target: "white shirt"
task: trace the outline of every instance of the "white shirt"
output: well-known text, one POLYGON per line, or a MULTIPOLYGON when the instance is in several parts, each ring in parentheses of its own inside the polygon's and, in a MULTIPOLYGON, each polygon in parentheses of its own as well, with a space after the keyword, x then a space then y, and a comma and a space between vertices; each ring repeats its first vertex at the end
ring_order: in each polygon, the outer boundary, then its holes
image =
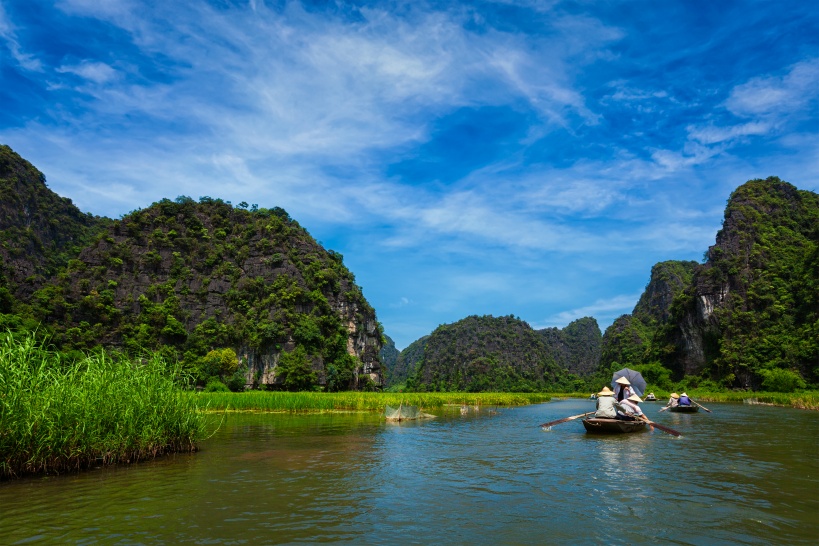
POLYGON ((627 415, 642 416, 643 413, 638 404, 625 399, 620 402, 622 408, 627 415))

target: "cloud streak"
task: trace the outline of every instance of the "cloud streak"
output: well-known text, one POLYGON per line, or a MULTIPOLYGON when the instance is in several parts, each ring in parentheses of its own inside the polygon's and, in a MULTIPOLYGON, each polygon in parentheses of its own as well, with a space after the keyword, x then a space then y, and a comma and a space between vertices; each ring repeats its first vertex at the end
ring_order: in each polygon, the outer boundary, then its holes
POLYGON ((572 321, 579 312, 596 313, 602 326, 634 305, 654 262, 670 259, 699 259, 717 231, 727 195, 746 179, 777 174, 806 189, 817 190, 817 88, 819 64, 815 40, 801 49, 793 45, 818 25, 819 16, 796 1, 779 8, 756 5, 729 25, 701 14, 702 27, 691 24, 689 4, 645 5, 639 14, 588 3, 569 9, 559 2, 399 3, 305 5, 299 2, 164 2, 65 0, 38 11, 24 3, 0 4, 0 62, 7 78, 0 87, 0 138, 46 173, 51 188, 75 201, 83 210, 115 217, 165 197, 207 196, 285 208, 319 240, 343 253, 388 332, 402 347, 439 324, 477 313, 514 314, 529 320, 572 321), (741 39, 748 32, 760 43, 741 39))

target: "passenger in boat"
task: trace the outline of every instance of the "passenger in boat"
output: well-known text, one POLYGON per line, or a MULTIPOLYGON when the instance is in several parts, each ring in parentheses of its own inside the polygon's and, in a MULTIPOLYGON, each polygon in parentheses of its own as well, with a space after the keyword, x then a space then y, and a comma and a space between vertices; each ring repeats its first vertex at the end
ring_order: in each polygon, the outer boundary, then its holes
POLYGON ((643 420, 648 421, 648 418, 644 414, 638 404, 643 401, 638 395, 634 394, 622 401, 618 405, 620 410, 617 414, 617 419, 630 421, 637 420, 643 420))
POLYGON ((625 377, 621 377, 616 380, 617 388, 616 387, 617 392, 616 396, 618 403, 626 399, 632 395, 636 394, 631 385, 629 380, 625 377))
POLYGON ((616 403, 614 396, 614 392, 610 390, 607 386, 604 386, 602 390, 598 393, 596 405, 596 411, 594 415, 595 418, 616 418, 617 412, 615 405, 616 403))
POLYGON ((679 401, 679 405, 682 406, 691 406, 692 404, 690 399, 685 392, 680 395, 679 401))
POLYGON ((666 406, 666 408, 671 408, 676 407, 679 405, 679 401, 680 395, 676 393, 671 393, 670 398, 666 406))

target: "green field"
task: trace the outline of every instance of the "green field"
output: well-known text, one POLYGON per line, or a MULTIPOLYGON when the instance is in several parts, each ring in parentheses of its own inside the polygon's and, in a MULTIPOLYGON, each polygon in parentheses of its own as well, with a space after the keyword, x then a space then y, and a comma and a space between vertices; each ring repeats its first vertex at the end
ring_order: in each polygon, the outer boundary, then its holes
POLYGON ((495 406, 516 406, 549 401, 552 396, 541 393, 397 393, 351 392, 330 393, 310 392, 249 391, 241 393, 222 392, 190 394, 192 398, 201 407, 211 410, 300 412, 367 411, 382 411, 386 405, 396 406, 400 404, 417 406, 423 409, 439 408, 446 405, 495 406))

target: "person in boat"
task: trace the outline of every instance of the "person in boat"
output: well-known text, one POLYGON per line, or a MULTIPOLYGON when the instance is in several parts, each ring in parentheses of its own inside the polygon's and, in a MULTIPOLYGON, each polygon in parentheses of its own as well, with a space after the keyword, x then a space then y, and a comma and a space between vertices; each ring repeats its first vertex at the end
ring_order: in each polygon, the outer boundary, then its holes
POLYGON ((629 397, 630 398, 625 399, 619 403, 619 410, 616 419, 631 421, 636 420, 641 420, 648 421, 648 418, 644 414, 638 404, 643 401, 638 395, 634 394, 629 397))
POLYGON ((676 407, 679 405, 679 401, 680 395, 676 393, 671 393, 670 398, 667 404, 666 405, 667 408, 671 408, 676 407))
POLYGON ((679 405, 682 406, 691 406, 692 402, 685 392, 680 395, 679 400, 679 405))
POLYGON ((614 392, 610 390, 607 386, 604 386, 602 390, 597 394, 596 411, 594 415, 595 418, 615 418, 617 414, 616 403, 614 396, 614 392))
POLYGON ((620 402, 626 399, 632 395, 636 394, 631 385, 629 380, 625 377, 621 377, 616 380, 616 384, 618 385, 616 397, 618 402, 620 402))

